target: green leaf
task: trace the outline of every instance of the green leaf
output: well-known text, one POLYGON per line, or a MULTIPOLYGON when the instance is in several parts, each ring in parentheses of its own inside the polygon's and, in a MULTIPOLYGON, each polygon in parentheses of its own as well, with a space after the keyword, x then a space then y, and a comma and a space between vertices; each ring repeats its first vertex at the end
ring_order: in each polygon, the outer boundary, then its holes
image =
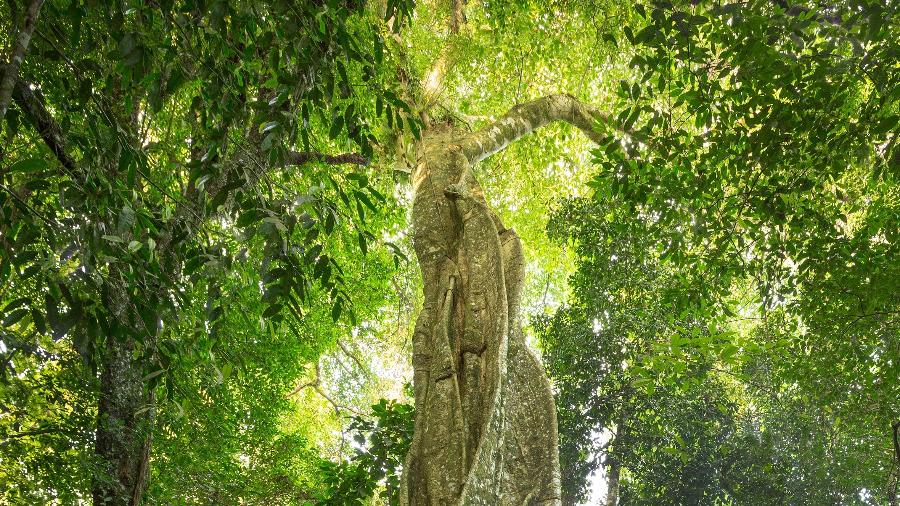
POLYGON ((38 158, 31 158, 17 161, 10 166, 9 171, 13 173, 17 172, 28 173, 37 172, 46 168, 47 166, 46 162, 42 159, 38 158))
POLYGON ((344 124, 344 118, 342 115, 338 115, 333 118, 331 127, 329 131, 329 139, 333 140, 337 138, 340 134, 343 128, 344 124))
POLYGON ((359 246, 364 256, 367 254, 367 241, 365 236, 361 231, 357 234, 359 246))
POLYGON ((19 308, 23 306, 32 299, 28 297, 22 297, 15 299, 8 303, 4 308, 2 312, 3 314, 7 314, 14 310, 19 308))
POLYGON ((331 310, 331 315, 332 321, 337 322, 340 318, 342 310, 343 299, 337 298, 334 303, 331 310))
POLYGON ((8 327, 20 321, 29 312, 27 308, 19 308, 7 314, 3 321, 4 326, 8 327))
POLYGON ((165 369, 161 369, 154 371, 144 376, 142 379, 143 382, 146 382, 150 380, 159 376, 165 372, 165 369))

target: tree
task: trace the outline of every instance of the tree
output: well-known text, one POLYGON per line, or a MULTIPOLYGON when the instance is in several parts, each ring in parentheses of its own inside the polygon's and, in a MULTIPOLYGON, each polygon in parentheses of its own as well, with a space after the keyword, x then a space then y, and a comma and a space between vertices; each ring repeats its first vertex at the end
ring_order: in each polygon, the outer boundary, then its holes
MULTIPOLYGON (((830 4, 821 9, 783 2, 705 3, 654 3, 631 6, 637 16, 607 36, 629 53, 632 78, 619 82, 620 105, 614 117, 635 129, 636 137, 612 133, 594 155, 599 169, 591 184, 595 205, 608 223, 586 225, 571 236, 587 251, 575 284, 585 280, 577 303, 621 313, 629 304, 620 300, 608 304, 601 280, 611 281, 604 269, 615 267, 595 241, 609 240, 614 254, 637 267, 622 274, 625 287, 641 286, 641 269, 659 265, 671 274, 649 299, 675 316, 675 322, 654 318, 663 330, 655 338, 657 351, 643 355, 639 346, 631 351, 638 358, 629 379, 648 388, 685 380, 680 376, 702 357, 744 387, 737 399, 757 409, 746 424, 746 455, 758 455, 754 441, 768 441, 771 477, 781 464, 797 476, 779 486, 781 495, 798 504, 833 502, 876 504, 892 500, 891 407, 897 397, 897 352, 896 230, 885 221, 896 219, 896 142, 898 75, 889 61, 896 53, 897 10, 882 4, 830 4), (717 338, 709 340, 704 333, 682 335, 678 319, 686 317, 702 322, 717 338), (642 245, 623 255, 614 249, 624 235, 642 245)), ((586 381, 563 388, 560 399, 590 400, 592 386, 608 387, 598 379, 580 378, 586 381)), ((566 357, 585 352, 590 320, 581 320, 577 343, 552 351, 566 357)), ((614 346, 578 357, 583 363, 617 358, 614 346)), ((590 222, 597 215, 574 213, 570 227, 590 222)), ((610 425, 584 423, 577 427, 581 435, 610 425)), ((736 502, 761 503, 727 490, 736 502)), ((563 358, 559 371, 569 374, 563 358)))
MULTIPOLYGON (((280 2, 263 5, 215 3, 111 4, 94 10, 76 3, 43 5, 36 1, 28 12, 3 74, 0 98, 5 102, 9 83, 16 108, 5 115, 5 149, 16 161, 3 167, 0 279, 4 282, 4 377, 10 380, 22 371, 16 363, 56 363, 63 352, 66 368, 78 364, 54 343, 65 339, 83 359, 93 395, 95 454, 92 495, 96 504, 138 504, 147 484, 158 387, 173 392, 173 372, 182 357, 205 353, 216 367, 210 347, 222 325, 223 307, 217 274, 250 251, 262 266, 263 316, 270 328, 295 321, 314 303, 329 306, 334 320, 354 317, 339 265, 330 254, 328 236, 336 229, 350 228, 364 254, 373 236, 365 227, 365 209, 384 199, 362 173, 315 171, 304 174, 310 192, 300 198, 282 190, 274 173, 302 165, 365 165, 372 154, 373 136, 367 120, 384 114, 372 95, 359 97, 352 84, 366 81, 395 108, 399 103, 382 77, 381 16, 392 18, 398 29, 410 6, 396 2, 385 12, 374 13, 350 1, 298 6, 280 2), (331 155, 312 148, 340 136, 355 143, 363 152, 331 155), (195 328, 197 340, 173 335, 189 312, 205 305, 195 328), (229 238, 237 235, 244 248, 228 248, 229 238), (42 58, 25 59, 25 48, 42 58), (29 47, 31 30, 39 36, 29 47)), ((15 433, 17 437, 59 428, 41 427, 15 433)), ((13 425, 29 420, 35 412, 22 412, 13 425)))
POLYGON ((9 6, 0 23, 9 55, 0 73, 4 157, 0 167, 0 343, 2 382, 0 497, 11 502, 283 502, 364 500, 381 486, 394 499, 398 483, 371 476, 400 467, 369 441, 347 460, 339 417, 366 408, 356 374, 382 363, 356 349, 362 335, 396 314, 396 342, 411 331, 416 421, 398 497, 402 503, 554 503, 577 496, 579 473, 606 464, 620 502, 806 501, 815 490, 834 502, 874 502, 897 495, 889 441, 898 391, 896 222, 897 6, 862 2, 820 6, 757 1, 728 4, 716 2, 422 1, 417 10, 407 1, 127 2, 101 6, 57 0, 9 6), (542 236, 547 210, 560 195, 594 193, 572 236, 578 241, 597 235, 628 252, 620 265, 580 258, 542 236), (414 282, 388 296, 411 235, 424 287, 421 301, 414 282), (543 336, 554 387, 525 342, 543 336), (570 285, 576 298, 553 319, 525 319, 562 302, 570 285), (564 474, 557 453, 554 388, 559 392, 564 474), (613 437, 603 457, 590 455, 596 430, 613 437), (345 355, 351 365, 328 368, 328 351, 345 355), (577 261, 580 272, 568 285, 558 274, 577 261), (339 394, 329 389, 329 374, 342 368, 339 394), (582 133, 596 145, 592 175, 582 133), (412 200, 411 231, 398 209, 412 200), (399 315, 419 312, 415 327, 399 315), (328 428, 312 429, 326 411, 328 428), (527 136, 545 126, 553 135, 527 136))
MULTIPOLYGON (((814 504, 847 502, 865 490, 876 504, 885 478, 877 425, 864 429, 852 421, 836 422, 831 413, 769 373, 783 357, 777 345, 786 322, 784 314, 771 313, 764 325, 753 328, 750 341, 742 346, 747 359, 737 362, 734 341, 712 316, 698 321, 695 313, 675 313, 672 292, 697 283, 679 281, 679 269, 646 254, 652 237, 644 220, 630 218, 624 200, 577 199, 564 202, 551 221, 551 236, 575 245, 579 266, 571 280, 573 294, 570 305, 534 324, 540 331, 546 363, 557 388, 564 504, 577 504, 587 500, 587 477, 602 466, 608 479, 608 493, 617 492, 620 504, 716 504, 814 504)), ((870 413, 858 412, 856 418, 870 417, 870 413)), ((607 504, 615 504, 615 499, 607 495, 607 504)))

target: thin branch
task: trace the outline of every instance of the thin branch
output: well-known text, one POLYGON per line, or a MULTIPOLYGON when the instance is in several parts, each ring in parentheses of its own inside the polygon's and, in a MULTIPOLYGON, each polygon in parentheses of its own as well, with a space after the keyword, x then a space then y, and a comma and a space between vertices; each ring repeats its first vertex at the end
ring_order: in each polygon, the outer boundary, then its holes
POLYGON ((316 387, 320 384, 321 378, 320 371, 320 367, 317 362, 315 370, 315 375, 314 379, 298 386, 284 397, 289 398, 301 392, 305 389, 311 387, 316 387))
POLYGON ((370 163, 367 157, 357 153, 346 153, 335 155, 330 155, 318 152, 303 151, 303 152, 291 151, 287 153, 285 163, 289 166, 301 165, 312 162, 320 162, 332 165, 350 164, 355 165, 366 166, 370 163))
POLYGON ((11 444, 13 440, 21 438, 56 433, 64 432, 63 429, 56 427, 48 427, 39 429, 29 430, 13 433, 6 436, 0 443, 0 447, 11 444))
POLYGON ((307 388, 312 388, 330 404, 338 415, 343 410, 349 411, 361 417, 362 413, 352 407, 339 404, 321 387, 321 371, 320 364, 316 362, 315 375, 314 379, 298 386, 284 397, 289 398, 301 392, 307 388))
POLYGON ((52 222, 32 207, 15 192, 11 189, 4 185, 5 184, 0 183, 0 189, 3 189, 5 191, 17 201, 19 205, 23 206, 27 212, 39 218, 43 221, 49 226, 55 226, 52 222))
POLYGON ((347 348, 345 344, 339 339, 336 341, 341 350, 356 363, 357 366, 364 372, 368 373, 368 369, 364 366, 359 358, 347 348))
POLYGON ((338 403, 333 399, 322 389, 320 385, 317 385, 313 387, 315 391, 331 404, 338 416, 342 410, 347 410, 358 416, 362 416, 363 414, 354 408, 349 406, 342 405, 338 403))
POLYGON ((39 13, 44 0, 33 0, 26 11, 23 25, 13 45, 10 57, 0 80, 0 121, 2 121, 8 108, 15 84, 17 80, 18 70, 24 58, 32 36, 39 13))

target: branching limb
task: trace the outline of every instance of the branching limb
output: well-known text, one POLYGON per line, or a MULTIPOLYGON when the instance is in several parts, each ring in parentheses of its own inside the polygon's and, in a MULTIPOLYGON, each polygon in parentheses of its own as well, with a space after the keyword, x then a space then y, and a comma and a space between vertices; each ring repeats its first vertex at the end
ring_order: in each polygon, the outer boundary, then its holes
POLYGON ((39 13, 44 0, 32 0, 25 14, 23 25, 13 44, 11 53, 8 62, 4 69, 0 78, 0 121, 2 121, 8 108, 15 84, 17 80, 18 70, 24 58, 32 36, 39 13))
POLYGON ((319 364, 317 362, 316 366, 314 379, 298 386, 284 397, 288 398, 293 397, 307 388, 312 388, 330 404, 331 404, 337 414, 344 410, 351 412, 358 416, 362 416, 362 413, 350 406, 346 406, 338 403, 321 387, 321 369, 319 364))
MULTIPOLYGON (((585 104, 567 93, 548 96, 514 107, 502 117, 487 127, 466 137, 461 144, 464 153, 470 163, 475 163, 488 157, 524 136, 552 122, 564 121, 578 128, 593 141, 598 142, 604 137, 596 130, 597 123, 611 125, 612 121, 607 114, 592 106, 585 104)), ((627 134, 634 135, 632 131, 623 131, 627 134)))

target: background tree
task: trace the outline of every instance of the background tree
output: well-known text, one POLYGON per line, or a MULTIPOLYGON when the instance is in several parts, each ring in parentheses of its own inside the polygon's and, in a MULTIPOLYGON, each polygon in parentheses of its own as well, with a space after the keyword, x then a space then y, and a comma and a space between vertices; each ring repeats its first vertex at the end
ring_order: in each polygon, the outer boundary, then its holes
MULTIPOLYGON (((349 238, 365 253, 374 236, 365 228, 366 213, 385 200, 362 172, 324 170, 324 165, 364 165, 372 155, 370 119, 392 113, 374 105, 393 96, 382 73, 382 15, 355 4, 172 4, 114 4, 94 9, 76 3, 44 5, 38 20, 29 13, 20 33, 33 29, 37 36, 18 74, 13 67, 22 59, 19 42, 4 75, 15 77, 12 96, 18 109, 5 115, 6 154, 15 160, 4 167, 2 243, 4 375, 13 385, 34 395, 26 370, 57 362, 66 354, 57 343, 65 339, 84 361, 82 373, 65 371, 90 384, 88 410, 97 420, 95 436, 84 433, 81 446, 95 445, 92 474, 94 503, 138 504, 147 482, 157 390, 170 395, 179 386, 172 371, 199 359, 219 375, 231 363, 213 353, 227 301, 222 277, 244 258, 256 258, 253 271, 241 280, 259 285, 264 333, 292 327, 313 303, 329 305, 332 319, 355 318, 341 268, 331 252, 349 238), (362 152, 333 156, 313 150, 338 137, 362 152), (355 83, 367 82, 377 93, 360 96, 353 91, 355 83), (292 166, 321 163, 316 171, 296 171, 292 166)), ((44 421, 34 405, 9 406, 8 440, 58 431, 44 421)), ((398 27, 409 6, 395 3, 385 14, 398 27)), ((57 487, 50 482, 35 487, 45 492, 57 487)), ((76 367, 72 356, 63 364, 76 367)))
MULTIPOLYGON (((690 391, 691 382, 682 375, 696 364, 711 359, 712 372, 740 387, 730 395, 740 403, 744 442, 762 441, 773 453, 765 474, 773 478, 787 468, 798 478, 784 481, 778 496, 799 504, 836 503, 878 504, 893 499, 894 457, 889 440, 898 383, 896 254, 897 174, 896 130, 898 90, 896 68, 886 61, 898 52, 894 39, 898 18, 892 6, 836 3, 821 9, 799 4, 751 2, 730 4, 634 4, 632 22, 606 36, 631 57, 632 78, 620 82, 618 119, 636 130, 632 137, 611 133, 595 156, 600 170, 591 183, 597 212, 563 212, 570 223, 563 236, 576 239, 582 261, 574 280, 577 305, 625 312, 631 297, 609 303, 604 287, 639 286, 647 266, 661 266, 670 276, 646 299, 672 316, 657 318, 656 352, 646 353, 629 341, 625 352, 638 358, 625 376, 652 396, 661 385, 677 384, 690 391), (640 245, 624 256, 614 248, 624 237, 640 245), (702 323, 701 331, 684 335, 684 318, 702 323), (616 271, 622 257, 637 268, 616 271), (633 279, 619 284, 608 270, 633 279), (610 210, 607 202, 622 202, 610 210)), ((591 318, 604 314, 575 307, 559 320, 579 322, 574 344, 559 334, 546 355, 560 367, 560 399, 572 396, 565 409, 593 399, 592 387, 610 385, 583 374, 569 387, 567 360, 590 341, 591 318)), ((580 359, 586 361, 619 360, 622 356, 613 343, 580 359)), ((604 420, 575 428, 582 439, 612 422, 604 420)), ((738 503, 757 504, 734 489, 725 491, 738 503)))

